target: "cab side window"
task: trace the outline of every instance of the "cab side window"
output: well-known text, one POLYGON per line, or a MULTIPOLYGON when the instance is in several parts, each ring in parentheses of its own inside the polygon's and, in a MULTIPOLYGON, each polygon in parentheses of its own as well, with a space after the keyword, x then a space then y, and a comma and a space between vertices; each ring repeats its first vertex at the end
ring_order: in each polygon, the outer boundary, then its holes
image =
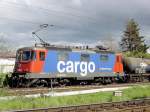
POLYGON ((45 59, 45 52, 41 52, 39 53, 40 61, 44 61, 45 59))
POLYGON ((90 60, 90 55, 88 54, 81 54, 81 59, 80 60, 84 62, 89 62, 90 60))
POLYGON ((31 60, 36 60, 36 52, 35 51, 31 51, 31 60))
POLYGON ((67 61, 69 57, 68 58, 68 53, 66 52, 61 51, 59 52, 58 53, 58 61, 67 61))

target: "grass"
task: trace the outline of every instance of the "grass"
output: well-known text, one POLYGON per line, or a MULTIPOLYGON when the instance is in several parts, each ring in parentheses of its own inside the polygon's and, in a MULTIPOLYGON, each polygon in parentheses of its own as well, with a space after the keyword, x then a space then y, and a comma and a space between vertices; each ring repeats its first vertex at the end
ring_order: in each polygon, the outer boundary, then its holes
POLYGON ((65 106, 70 105, 77 105, 84 104, 97 103, 95 102, 100 103, 110 101, 111 101, 112 93, 113 92, 104 92, 100 93, 91 94, 81 95, 72 96, 58 97, 48 97, 32 98, 27 98, 19 97, 15 99, 7 101, 8 100, 4 101, 0 101, 0 110, 18 109, 28 108, 32 108, 49 107, 65 106))
POLYGON ((148 86, 134 86, 134 87, 123 90, 123 96, 119 97, 117 97, 113 96, 112 99, 113 103, 115 101, 120 101, 131 100, 135 99, 146 98, 150 97, 150 85, 146 85, 148 86))
POLYGON ((123 96, 113 96, 113 92, 103 92, 91 94, 79 95, 72 96, 56 97, 47 97, 31 98, 27 98, 21 97, 21 96, 15 99, 11 100, 1 100, 0 103, 0 111, 6 110, 23 109, 48 107, 68 106, 71 105, 89 104, 94 103, 102 103, 107 102, 122 101, 129 100, 141 98, 145 98, 150 97, 150 85, 146 85, 148 86, 135 86, 135 87, 123 90, 123 96))
POLYGON ((6 83, 7 83, 6 80, 7 82, 6 75, 8 74, 0 73, 0 96, 7 96, 8 94, 7 88, 6 87, 4 88, 2 87, 7 86, 6 83))
POLYGON ((4 96, 8 96, 9 94, 7 88, 0 88, 0 97, 4 96))

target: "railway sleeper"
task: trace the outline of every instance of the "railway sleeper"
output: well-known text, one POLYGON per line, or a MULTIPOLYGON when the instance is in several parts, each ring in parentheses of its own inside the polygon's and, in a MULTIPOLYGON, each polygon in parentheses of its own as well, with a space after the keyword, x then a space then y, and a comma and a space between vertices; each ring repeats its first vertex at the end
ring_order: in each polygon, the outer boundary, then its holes
POLYGON ((121 109, 124 108, 124 105, 119 103, 114 103, 113 106, 115 108, 121 109))

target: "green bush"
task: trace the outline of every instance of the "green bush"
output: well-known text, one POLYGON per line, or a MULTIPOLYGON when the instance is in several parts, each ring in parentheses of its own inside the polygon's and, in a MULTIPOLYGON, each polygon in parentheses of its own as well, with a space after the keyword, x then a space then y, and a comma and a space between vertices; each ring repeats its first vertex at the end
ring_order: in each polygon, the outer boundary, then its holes
POLYGON ((8 82, 8 74, 6 74, 0 73, 0 87, 2 87, 7 86, 8 82))
POLYGON ((150 54, 141 52, 134 51, 132 52, 124 52, 123 54, 128 57, 142 58, 145 58, 150 59, 150 54))
POLYGON ((0 74, 0 87, 4 86, 3 85, 3 83, 5 79, 5 74, 0 74))
POLYGON ((7 88, 0 88, 0 97, 4 96, 8 96, 9 94, 7 90, 7 88))

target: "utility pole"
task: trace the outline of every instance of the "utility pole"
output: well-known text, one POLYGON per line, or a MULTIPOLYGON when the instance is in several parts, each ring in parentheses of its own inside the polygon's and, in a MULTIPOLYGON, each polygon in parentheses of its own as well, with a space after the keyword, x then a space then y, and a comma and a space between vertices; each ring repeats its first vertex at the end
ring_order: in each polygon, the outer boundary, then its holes
MULTIPOLYGON (((53 79, 51 77, 51 93, 53 97, 53 79)), ((50 74, 49 73, 49 75, 50 75, 50 74)))

